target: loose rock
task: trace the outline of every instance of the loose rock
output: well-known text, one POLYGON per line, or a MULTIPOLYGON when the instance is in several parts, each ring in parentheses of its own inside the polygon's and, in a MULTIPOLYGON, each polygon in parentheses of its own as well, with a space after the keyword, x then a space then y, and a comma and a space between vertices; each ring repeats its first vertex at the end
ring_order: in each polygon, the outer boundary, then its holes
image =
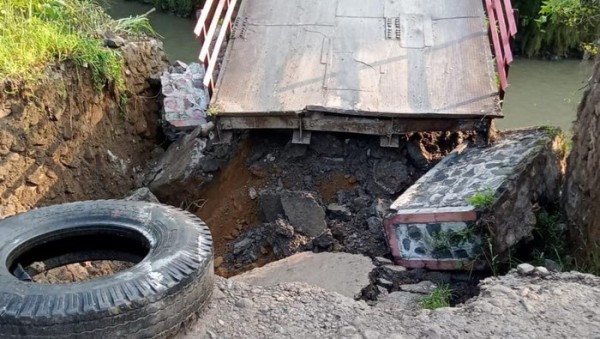
POLYGON ((533 265, 526 263, 522 263, 517 266, 517 272, 522 275, 528 275, 534 272, 535 268, 533 265))
POLYGON ((315 195, 309 192, 293 191, 286 191, 281 194, 281 203, 284 211, 291 225, 299 232, 312 237, 317 237, 324 231, 327 226, 325 222, 325 212, 323 208, 316 199, 315 195))
POLYGON ((160 202, 156 196, 146 187, 145 187, 137 189, 133 192, 127 197, 124 199, 127 200, 140 201, 144 201, 158 203, 160 202))

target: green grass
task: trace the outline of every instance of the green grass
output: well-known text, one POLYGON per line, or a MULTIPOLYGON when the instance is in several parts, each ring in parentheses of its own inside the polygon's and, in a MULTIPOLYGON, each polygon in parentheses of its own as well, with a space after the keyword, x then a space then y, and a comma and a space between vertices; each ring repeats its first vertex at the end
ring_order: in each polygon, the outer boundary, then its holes
POLYGON ((492 207, 496 200, 495 195, 492 189, 489 188, 484 191, 475 193, 472 197, 466 199, 467 202, 477 209, 484 210, 492 207))
POLYGON ((450 306, 450 301, 452 297, 453 293, 452 289, 448 285, 444 284, 439 286, 428 296, 423 298, 420 302, 421 306, 426 309, 435 309, 450 306))
POLYGON ((50 63, 72 60, 79 66, 90 69, 96 90, 103 91, 108 83, 113 83, 118 92, 124 89, 124 79, 122 74, 123 62, 119 53, 103 46, 103 34, 107 32, 130 35, 146 32, 154 33, 145 16, 113 21, 100 7, 90 0, 0 0, 0 78, 30 81, 40 79, 50 63))

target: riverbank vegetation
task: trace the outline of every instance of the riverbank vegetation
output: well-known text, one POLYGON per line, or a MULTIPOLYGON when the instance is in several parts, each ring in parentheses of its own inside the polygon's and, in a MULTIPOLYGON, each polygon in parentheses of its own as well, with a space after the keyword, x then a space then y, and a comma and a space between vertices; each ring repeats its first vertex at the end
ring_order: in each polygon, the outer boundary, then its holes
POLYGON ((95 2, 86 0, 0 0, 0 78, 18 80, 34 80, 40 78, 49 64, 71 60, 78 66, 90 69, 95 87, 101 91, 107 84, 112 83, 118 91, 125 86, 122 72, 122 60, 119 53, 104 46, 105 34, 138 34, 152 29, 145 17, 130 18, 114 21, 95 2))
MULTIPOLYGON (((181 17, 193 17, 196 10, 202 7, 205 1, 206 0, 137 0, 143 3, 152 5, 159 10, 173 13, 181 17)), ((103 0, 108 2, 110 6, 110 0, 103 0)))
POLYGON ((519 32, 517 38, 517 45, 520 52, 526 56, 563 57, 576 56, 580 57, 584 55, 591 56, 598 54, 598 40, 600 36, 600 2, 596 0, 513 0, 514 5, 519 11, 519 32))

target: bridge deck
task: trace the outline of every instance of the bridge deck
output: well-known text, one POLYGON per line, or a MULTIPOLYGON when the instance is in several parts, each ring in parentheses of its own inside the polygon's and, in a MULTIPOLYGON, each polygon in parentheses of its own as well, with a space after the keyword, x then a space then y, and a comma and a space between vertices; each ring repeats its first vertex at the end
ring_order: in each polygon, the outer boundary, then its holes
POLYGON ((278 123, 261 122, 261 117, 294 115, 315 112, 320 115, 412 119, 473 119, 501 117, 497 83, 483 3, 478 0, 247 0, 242 2, 212 98, 212 105, 221 117, 248 117, 245 127, 278 127, 278 123))

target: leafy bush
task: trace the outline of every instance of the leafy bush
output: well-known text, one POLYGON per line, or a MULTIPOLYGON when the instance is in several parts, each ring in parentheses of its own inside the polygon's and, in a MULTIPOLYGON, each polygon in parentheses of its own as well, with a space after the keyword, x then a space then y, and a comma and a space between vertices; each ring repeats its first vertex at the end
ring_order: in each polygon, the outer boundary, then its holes
POLYGON ((598 53, 597 41, 599 37, 600 21, 600 3, 596 0, 516 0, 513 5, 520 10, 520 22, 518 42, 523 53, 528 56, 547 54, 565 57, 574 52, 580 53, 585 51, 591 54, 598 53))

